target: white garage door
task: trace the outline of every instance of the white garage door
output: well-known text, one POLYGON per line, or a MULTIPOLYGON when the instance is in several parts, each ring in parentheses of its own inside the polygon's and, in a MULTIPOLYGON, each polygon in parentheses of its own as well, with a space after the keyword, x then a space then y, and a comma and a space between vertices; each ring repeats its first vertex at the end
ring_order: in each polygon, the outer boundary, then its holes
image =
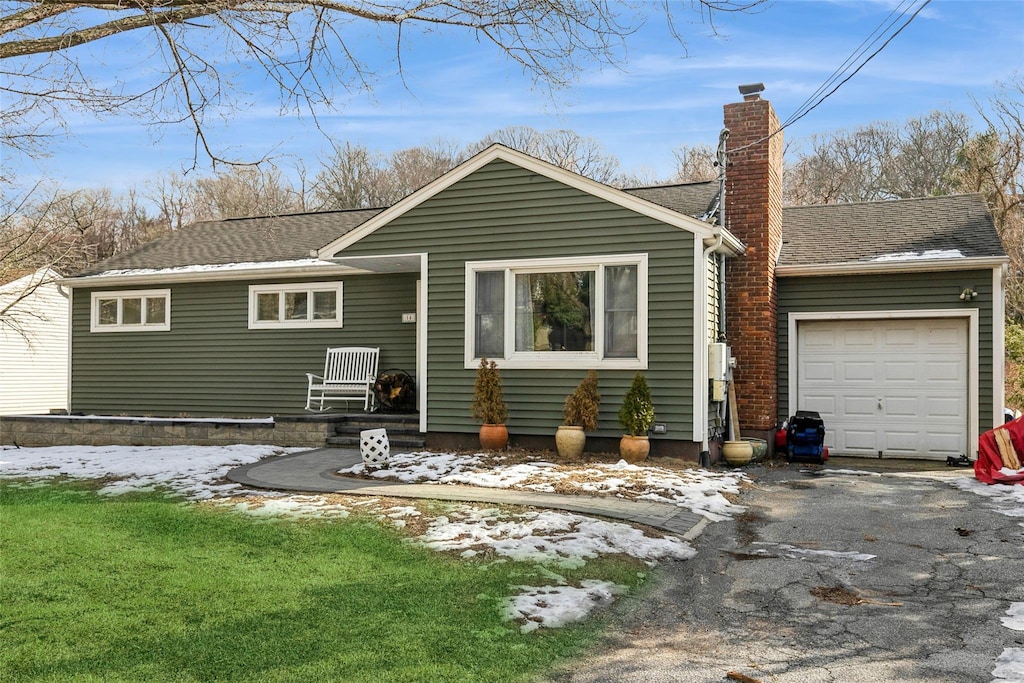
POLYGON ((912 319, 900 320, 800 321, 797 332, 797 409, 819 411, 826 426, 826 444, 834 454, 903 457, 943 458, 967 453, 968 413, 968 325, 964 319, 912 319))

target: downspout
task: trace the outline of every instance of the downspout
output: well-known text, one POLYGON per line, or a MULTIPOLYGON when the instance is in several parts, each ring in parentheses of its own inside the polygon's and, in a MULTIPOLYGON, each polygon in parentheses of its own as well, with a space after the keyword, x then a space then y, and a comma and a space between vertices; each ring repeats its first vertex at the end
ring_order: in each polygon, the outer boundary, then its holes
MULTIPOLYGON (((716 164, 718 168, 718 177, 719 187, 715 222, 717 226, 715 242, 704 250, 700 265, 704 272, 701 302, 701 341, 703 346, 700 378, 703 382, 703 402, 699 412, 703 421, 701 451, 709 451, 708 416, 709 418, 710 392, 708 370, 708 347, 710 342, 708 332, 708 306, 706 286, 707 280, 707 261, 711 254, 720 248, 723 242, 723 231, 725 223, 725 201, 726 159, 725 144, 730 134, 729 129, 725 128, 720 133, 716 164)), ((723 255, 717 272, 719 300, 720 336, 724 336, 725 325, 724 270, 724 255, 723 255)))
MULTIPOLYGON (((726 225, 726 170, 728 162, 726 147, 726 142, 730 134, 729 128, 724 128, 720 134, 719 144, 717 152, 716 163, 718 167, 719 197, 718 223, 721 231, 726 225)), ((725 272, 725 254, 719 254, 718 282, 719 304, 719 340, 724 342, 726 338, 726 295, 725 272)))
POLYGON ((713 252, 722 246, 723 238, 722 227, 718 226, 715 242, 704 250, 700 264, 703 275, 701 279, 703 284, 700 295, 700 327, 701 331, 700 340, 702 347, 700 357, 702 357, 700 378, 703 383, 703 399, 701 408, 699 412, 702 420, 702 436, 701 451, 709 451, 708 407, 710 403, 710 397, 708 363, 708 349, 709 345, 708 324, 707 268, 708 259, 713 252))

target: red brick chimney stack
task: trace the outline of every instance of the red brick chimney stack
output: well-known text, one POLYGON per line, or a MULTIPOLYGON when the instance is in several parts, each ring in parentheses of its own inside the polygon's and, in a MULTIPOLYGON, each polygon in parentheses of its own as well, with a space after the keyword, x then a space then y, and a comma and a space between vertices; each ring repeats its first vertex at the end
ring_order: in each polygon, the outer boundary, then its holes
POLYGON ((778 118, 769 102, 761 99, 762 83, 740 86, 743 101, 724 106, 724 123, 730 134, 727 145, 726 194, 726 227, 747 246, 745 256, 727 260, 726 277, 727 338, 737 363, 733 378, 737 397, 739 424, 742 431, 769 432, 777 421, 777 299, 775 269, 782 241, 782 173, 783 139, 778 118))

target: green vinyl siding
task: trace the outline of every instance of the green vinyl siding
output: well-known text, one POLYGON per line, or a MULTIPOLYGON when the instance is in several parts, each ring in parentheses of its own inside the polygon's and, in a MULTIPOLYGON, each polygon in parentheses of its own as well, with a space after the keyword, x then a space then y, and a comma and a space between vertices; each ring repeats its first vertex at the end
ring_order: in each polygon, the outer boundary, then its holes
POLYGON ((788 277, 779 279, 778 314, 778 374, 779 420, 785 419, 790 413, 788 398, 790 376, 788 364, 789 358, 788 318, 790 313, 814 312, 888 311, 942 309, 977 309, 979 320, 979 426, 993 424, 993 365, 992 272, 988 270, 971 271, 811 277, 788 277), (970 302, 959 301, 959 294, 966 286, 978 292, 978 297, 970 302))
MULTIPOLYGON (((415 325, 401 323, 401 313, 415 311, 416 274, 367 275, 344 277, 343 328, 248 330, 248 289, 250 282, 242 281, 173 284, 171 288, 171 331, 162 332, 89 333, 90 289, 75 289, 72 318, 71 411, 104 414, 142 414, 166 416, 261 416, 304 413, 307 372, 322 373, 326 347, 353 345, 381 347, 380 368, 415 371, 415 325)), ((261 280, 258 284, 295 283, 303 279, 261 280)))
MULTIPOLYGON (((475 371, 465 367, 465 261, 648 253, 649 339, 649 369, 645 371, 652 389, 658 421, 668 425, 667 439, 692 439, 694 237, 691 233, 659 222, 503 161, 494 161, 343 250, 345 256, 397 253, 426 253, 428 257, 428 430, 438 432, 474 432, 477 428, 469 413, 475 371)), ((507 369, 501 373, 510 410, 509 427, 513 434, 550 435, 561 421, 563 400, 587 372, 580 369, 552 370, 507 369)), ((619 406, 635 370, 598 370, 602 402, 598 435, 611 436, 622 434, 616 418, 619 406)))

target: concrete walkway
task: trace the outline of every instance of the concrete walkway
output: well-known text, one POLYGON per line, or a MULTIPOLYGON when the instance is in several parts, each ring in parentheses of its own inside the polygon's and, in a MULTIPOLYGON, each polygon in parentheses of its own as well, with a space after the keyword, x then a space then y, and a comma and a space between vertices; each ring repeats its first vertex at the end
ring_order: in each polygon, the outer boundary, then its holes
POLYGON ((709 522, 708 518, 672 504, 647 501, 634 501, 608 497, 567 495, 459 485, 413 484, 369 480, 339 476, 336 471, 362 462, 358 449, 325 448, 290 455, 270 458, 233 469, 226 475, 229 480, 254 488, 296 492, 398 497, 470 502, 479 502, 555 509, 647 525, 691 540, 697 537, 709 522))

